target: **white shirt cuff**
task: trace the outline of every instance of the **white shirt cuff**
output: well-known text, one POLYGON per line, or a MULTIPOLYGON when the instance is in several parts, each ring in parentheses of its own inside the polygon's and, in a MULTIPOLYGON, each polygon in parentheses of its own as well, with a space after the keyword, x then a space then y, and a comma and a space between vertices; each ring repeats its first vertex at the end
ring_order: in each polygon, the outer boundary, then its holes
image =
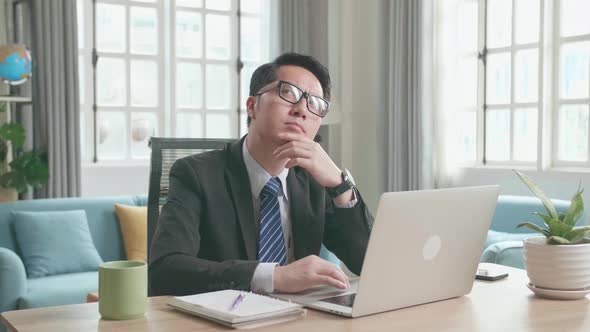
POLYGON ((274 292, 273 277, 274 268, 279 264, 276 263, 259 263, 255 270, 250 286, 251 291, 258 293, 270 293, 274 292))
POLYGON ((354 207, 357 203, 358 201, 355 189, 352 189, 353 196, 352 200, 345 204, 340 205, 335 202, 334 203, 337 208, 350 208, 354 207))

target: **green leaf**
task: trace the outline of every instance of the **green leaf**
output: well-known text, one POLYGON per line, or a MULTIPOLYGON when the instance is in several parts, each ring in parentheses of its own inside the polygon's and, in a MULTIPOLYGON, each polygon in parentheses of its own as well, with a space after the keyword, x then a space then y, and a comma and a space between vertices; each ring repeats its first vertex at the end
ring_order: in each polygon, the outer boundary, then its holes
POLYGON ((28 186, 38 187, 47 182, 49 176, 47 158, 46 153, 33 150, 20 153, 10 164, 11 171, 0 176, 0 185, 7 188, 15 188, 18 192, 22 192, 26 191, 28 186))
POLYGON ((560 221, 556 219, 551 219, 548 223, 550 233, 554 236, 563 236, 572 230, 573 227, 560 221))
POLYGON ((5 123, 0 128, 0 137, 6 140, 11 141, 14 147, 21 147, 25 140, 25 131, 23 127, 19 124, 15 123, 5 123))
POLYGON ((584 211, 584 205, 582 195, 583 190, 578 189, 572 198, 570 206, 566 214, 564 221, 567 224, 573 227, 577 222, 582 215, 584 211))
POLYGON ((581 227, 576 227, 571 230, 571 231, 567 233, 565 237, 572 243, 576 243, 579 242, 585 238, 586 233, 590 232, 590 226, 579 226, 581 227))
POLYGON ((542 202, 549 215, 554 219, 559 219, 557 212, 553 204, 538 185, 533 182, 529 177, 519 171, 513 170, 517 175, 529 188, 542 202))
POLYGON ((545 224, 549 225, 549 220, 553 219, 552 218, 540 212, 533 212, 533 214, 540 216, 545 222, 545 224))
POLYGON ((549 244, 570 244, 570 241, 565 238, 558 236, 552 236, 547 240, 549 244))
POLYGON ((519 224, 518 225, 516 228, 525 227, 527 227, 531 229, 541 233, 548 238, 549 237, 551 236, 550 232, 540 227, 533 223, 529 222, 523 222, 519 224))

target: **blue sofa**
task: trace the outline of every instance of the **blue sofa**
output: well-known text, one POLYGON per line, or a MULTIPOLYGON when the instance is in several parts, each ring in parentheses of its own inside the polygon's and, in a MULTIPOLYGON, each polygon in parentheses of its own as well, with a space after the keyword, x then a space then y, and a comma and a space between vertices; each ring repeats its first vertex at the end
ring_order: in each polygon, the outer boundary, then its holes
POLYGON ((28 200, 0 204, 0 312, 11 310, 79 303, 85 302, 86 296, 89 292, 95 292, 98 288, 98 271, 54 275, 38 278, 28 278, 21 258, 12 223, 12 211, 49 211, 72 210, 85 210, 92 239, 97 250, 103 261, 124 260, 126 256, 118 222, 113 204, 118 203, 128 205, 143 206, 147 204, 147 196, 125 196, 121 197, 71 198, 28 200))
MULTIPOLYGON (((547 214, 541 202, 538 198, 530 196, 516 196, 503 195, 499 196, 497 205, 481 259, 482 262, 489 262, 524 269, 523 244, 523 239, 533 236, 543 236, 527 228, 523 228, 515 229, 520 222, 527 221, 532 222, 542 227, 546 227, 540 217, 531 213, 536 212, 541 212, 547 214)), ((559 213, 565 213, 569 207, 571 201, 561 200, 551 200, 559 213)), ((579 224, 583 224, 586 219, 585 214, 579 224)))

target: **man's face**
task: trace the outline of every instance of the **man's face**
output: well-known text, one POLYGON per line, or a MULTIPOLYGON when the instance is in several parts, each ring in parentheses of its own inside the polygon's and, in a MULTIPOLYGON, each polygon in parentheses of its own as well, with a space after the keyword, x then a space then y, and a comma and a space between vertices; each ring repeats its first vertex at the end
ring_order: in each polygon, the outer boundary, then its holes
POLYGON ((321 123, 321 118, 308 110, 306 98, 302 98, 297 104, 292 104, 280 98, 278 93, 277 82, 280 80, 288 82, 298 87, 304 91, 319 96, 323 96, 323 91, 320 82, 310 71, 298 66, 287 65, 278 68, 276 81, 262 88, 261 91, 271 90, 258 96, 250 96, 247 102, 248 112, 252 119, 249 129, 249 133, 259 135, 264 138, 279 144, 285 143, 279 140, 277 136, 279 133, 290 132, 302 134, 311 139, 315 137, 321 123))

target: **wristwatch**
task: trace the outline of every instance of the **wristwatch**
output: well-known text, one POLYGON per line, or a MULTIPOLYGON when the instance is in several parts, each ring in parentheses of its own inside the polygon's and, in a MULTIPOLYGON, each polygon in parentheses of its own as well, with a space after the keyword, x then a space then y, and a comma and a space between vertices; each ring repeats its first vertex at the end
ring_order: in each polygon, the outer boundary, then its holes
POLYGON ((349 171, 347 169, 343 168, 341 173, 342 183, 334 187, 330 187, 326 188, 326 190, 329 196, 333 198, 339 196, 349 190, 355 187, 355 183, 353 178, 349 171))

